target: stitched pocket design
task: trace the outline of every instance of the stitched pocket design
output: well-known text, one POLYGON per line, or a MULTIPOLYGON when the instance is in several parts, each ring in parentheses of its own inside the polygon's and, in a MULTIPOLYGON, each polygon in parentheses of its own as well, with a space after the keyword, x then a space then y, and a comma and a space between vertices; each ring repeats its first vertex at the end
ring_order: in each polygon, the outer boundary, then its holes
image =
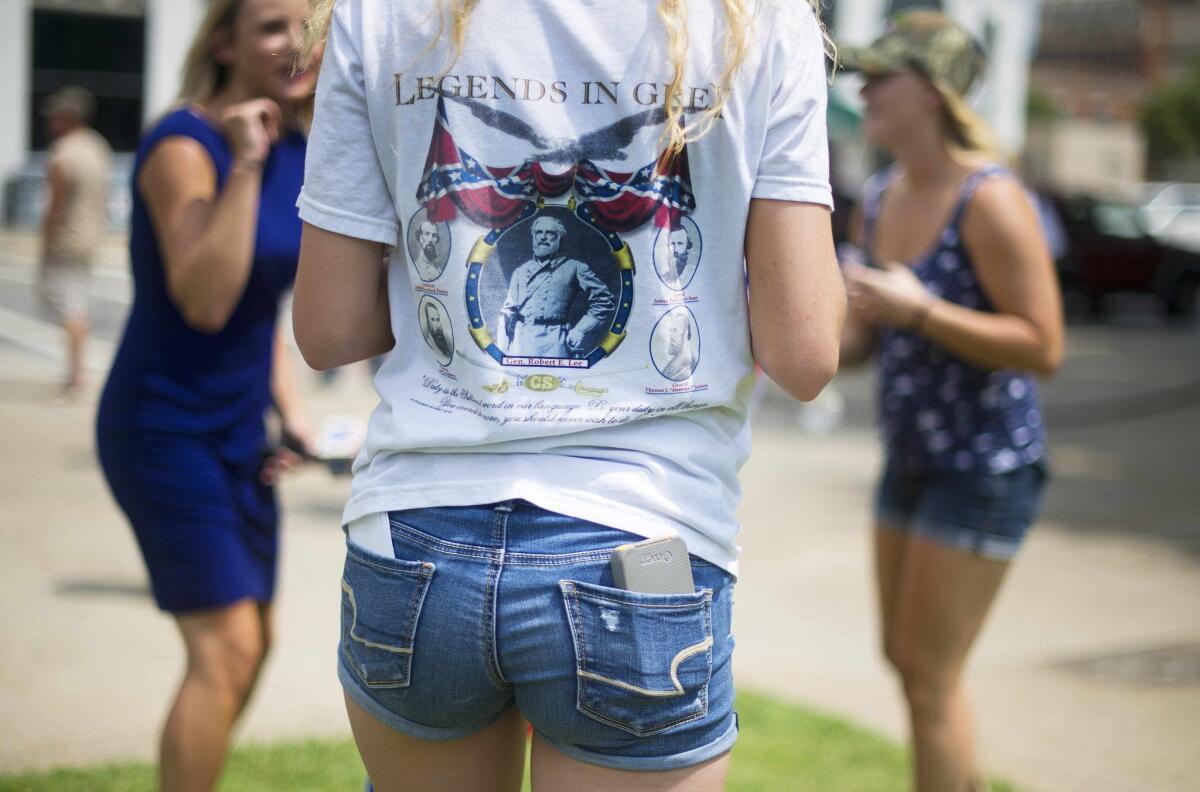
POLYGON ((370 555, 349 543, 341 586, 341 654, 349 667, 368 688, 401 688, 410 686, 413 648, 421 608, 435 569, 433 563, 393 559, 370 555))
POLYGON ((577 709, 592 718, 640 737, 655 734, 705 716, 708 710, 708 688, 711 676, 712 650, 711 612, 712 592, 709 588, 686 595, 662 595, 631 592, 575 581, 560 582, 574 643, 577 681, 577 709))

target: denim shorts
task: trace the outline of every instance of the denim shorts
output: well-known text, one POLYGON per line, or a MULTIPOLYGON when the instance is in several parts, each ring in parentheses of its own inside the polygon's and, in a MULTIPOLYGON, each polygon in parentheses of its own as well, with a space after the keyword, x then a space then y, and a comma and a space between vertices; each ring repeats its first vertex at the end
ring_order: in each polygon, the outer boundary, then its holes
POLYGON ((609 563, 613 548, 639 539, 630 533, 546 511, 521 500, 483 506, 426 508, 389 514, 395 558, 382 557, 348 541, 343 578, 339 678, 348 695, 383 724, 420 740, 451 740, 479 732, 515 705, 541 737, 568 756, 597 765, 624 770, 663 771, 700 764, 730 750, 737 736, 737 722, 733 708, 731 611, 733 579, 725 570, 692 556, 695 593, 672 595, 635 593, 614 588, 609 563))
POLYGON ((1027 532, 1039 513, 1047 474, 1045 464, 1039 461, 1000 474, 972 474, 944 471, 911 473, 896 465, 887 465, 876 492, 876 519, 885 529, 912 532, 943 545, 992 560, 1009 561, 1015 556, 1027 532))

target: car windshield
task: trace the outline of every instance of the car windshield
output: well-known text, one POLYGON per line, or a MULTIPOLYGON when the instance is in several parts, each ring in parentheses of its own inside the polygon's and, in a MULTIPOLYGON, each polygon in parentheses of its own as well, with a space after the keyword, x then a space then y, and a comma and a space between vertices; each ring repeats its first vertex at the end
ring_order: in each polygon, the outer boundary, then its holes
POLYGON ((1155 210, 1173 208, 1200 208, 1200 184, 1171 184, 1160 189, 1146 205, 1147 208, 1155 210))
POLYGON ((1137 239, 1145 235, 1139 221, 1136 208, 1129 206, 1114 204, 1097 204, 1094 208, 1094 220, 1097 229, 1104 235, 1129 239, 1137 239))

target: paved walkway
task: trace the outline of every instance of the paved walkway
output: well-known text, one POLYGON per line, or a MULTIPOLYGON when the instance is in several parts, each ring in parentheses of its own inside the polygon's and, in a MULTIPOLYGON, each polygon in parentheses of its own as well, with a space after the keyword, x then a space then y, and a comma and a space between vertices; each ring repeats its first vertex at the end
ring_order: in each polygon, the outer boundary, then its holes
MULTIPOLYGON (((1200 770, 1200 560, 1193 455, 1200 409, 1177 405, 1112 427, 1080 424, 1060 434, 1057 480, 1047 514, 1011 574, 970 668, 986 761, 991 768, 1030 790, 1193 790, 1200 770)), ((52 384, 59 370, 54 331, 32 316, 26 242, 0 238, 0 538, 0 771, 153 756, 157 730, 183 661, 173 625, 151 606, 135 543, 104 487, 92 453, 93 396, 77 403, 56 402, 52 384)), ((838 383, 848 402, 849 425, 825 436, 799 431, 793 407, 770 398, 756 432, 754 456, 744 471, 744 570, 735 608, 739 683, 840 715, 900 738, 905 728, 895 688, 877 656, 869 567, 868 494, 878 461, 874 438, 861 419, 870 384, 859 374, 838 383)), ((252 742, 347 733, 334 670, 341 536, 336 524, 347 483, 309 469, 286 482, 278 647, 239 737, 252 742)), ((1115 367, 1110 336, 1087 329, 1072 330, 1076 353, 1057 389, 1074 400, 1137 391, 1145 371, 1087 386, 1088 376, 1115 367)), ((97 288, 97 369, 110 352, 128 292, 116 247, 97 288)), ((324 390, 308 380, 315 415, 366 411, 374 400, 364 371, 355 368, 324 390)), ((1184 361, 1196 338, 1186 333, 1160 344, 1184 361)), ((1133 354, 1121 366, 1151 365, 1178 373, 1179 366, 1133 354)))

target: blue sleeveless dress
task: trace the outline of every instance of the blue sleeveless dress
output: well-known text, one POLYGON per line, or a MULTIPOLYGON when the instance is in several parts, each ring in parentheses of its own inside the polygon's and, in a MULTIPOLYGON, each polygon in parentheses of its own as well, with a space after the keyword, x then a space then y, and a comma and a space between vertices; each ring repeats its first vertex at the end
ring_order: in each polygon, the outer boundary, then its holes
MULTIPOLYGON (((877 495, 876 510, 881 524, 913 530, 942 543, 986 557, 1005 561, 1013 556, 1038 510, 1045 476, 1046 438, 1035 380, 1029 372, 1007 369, 990 371, 976 367, 918 333, 882 326, 879 337, 880 367, 878 408, 885 448, 886 467, 877 495)), ((962 183, 950 220, 930 252, 911 264, 914 274, 932 294, 965 307, 990 312, 995 310, 977 278, 961 232, 961 221, 971 198, 986 179, 1015 177, 999 166, 988 166, 972 172, 962 183)), ((863 193, 863 244, 868 253, 874 249, 874 232, 884 194, 898 172, 893 169, 872 177, 863 193)))
POLYGON ((224 188, 234 157, 221 132, 206 118, 186 107, 168 114, 140 140, 132 174, 131 263, 135 290, 131 311, 101 400, 97 420, 97 446, 102 467, 115 499, 129 518, 148 568, 156 601, 162 609, 174 612, 223 606, 245 598, 268 602, 274 591, 277 545, 277 511, 273 489, 257 481, 266 440, 264 415, 271 403, 270 385, 274 334, 279 302, 295 278, 301 226, 295 205, 303 179, 306 139, 290 132, 273 147, 265 164, 252 269, 243 296, 223 330, 209 335, 189 327, 168 295, 165 269, 150 215, 136 183, 142 166, 157 144, 170 136, 196 139, 213 159, 219 192, 224 188))

